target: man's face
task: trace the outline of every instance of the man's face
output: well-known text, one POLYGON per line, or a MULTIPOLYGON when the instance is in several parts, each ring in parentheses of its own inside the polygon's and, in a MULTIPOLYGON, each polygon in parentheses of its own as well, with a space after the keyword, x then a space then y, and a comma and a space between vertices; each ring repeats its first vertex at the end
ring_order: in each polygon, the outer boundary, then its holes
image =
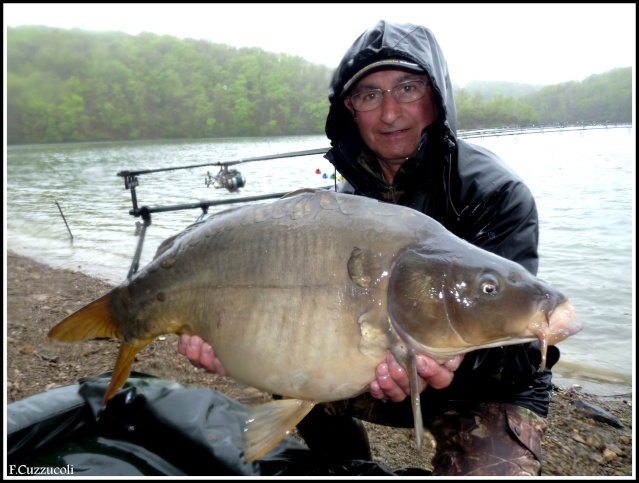
POLYGON ((422 130, 436 119, 439 112, 434 97, 432 88, 429 83, 425 96, 415 101, 407 103, 399 103, 387 90, 393 88, 401 83, 413 80, 424 80, 429 82, 428 76, 399 69, 390 68, 374 72, 363 78, 355 85, 349 95, 344 100, 346 106, 357 119, 359 132, 363 140, 379 159, 394 164, 400 164, 407 158, 416 153, 422 130), (365 112, 355 111, 350 101, 350 95, 354 95, 360 92, 365 92, 380 88, 384 93, 384 98, 381 105, 375 109, 365 112))

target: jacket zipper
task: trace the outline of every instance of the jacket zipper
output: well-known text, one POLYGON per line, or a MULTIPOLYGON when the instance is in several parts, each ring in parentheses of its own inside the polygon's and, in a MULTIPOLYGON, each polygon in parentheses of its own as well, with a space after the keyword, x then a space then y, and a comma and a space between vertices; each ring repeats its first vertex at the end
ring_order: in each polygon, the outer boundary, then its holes
POLYGON ((388 188, 388 190, 391 195, 391 199, 393 203, 393 204, 397 204, 396 196, 396 192, 393 185, 389 185, 388 188))

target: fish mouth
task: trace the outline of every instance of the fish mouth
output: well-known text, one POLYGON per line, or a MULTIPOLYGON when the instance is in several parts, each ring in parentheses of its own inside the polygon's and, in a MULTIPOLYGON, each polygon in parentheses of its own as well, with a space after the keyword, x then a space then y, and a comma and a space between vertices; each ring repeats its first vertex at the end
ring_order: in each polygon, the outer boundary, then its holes
POLYGON ((560 304, 554 309, 546 313, 545 320, 532 322, 528 327, 540 340, 545 339, 549 345, 554 345, 563 340, 581 331, 582 327, 581 322, 576 318, 574 308, 570 302, 566 300, 560 304))
POLYGON ((582 330, 581 322, 576 318, 574 308, 568 300, 566 300, 552 310, 545 312, 545 318, 539 318, 533 321, 528 325, 528 329, 540 340, 541 344, 542 359, 541 370, 545 370, 546 362, 547 347, 558 343, 582 330))

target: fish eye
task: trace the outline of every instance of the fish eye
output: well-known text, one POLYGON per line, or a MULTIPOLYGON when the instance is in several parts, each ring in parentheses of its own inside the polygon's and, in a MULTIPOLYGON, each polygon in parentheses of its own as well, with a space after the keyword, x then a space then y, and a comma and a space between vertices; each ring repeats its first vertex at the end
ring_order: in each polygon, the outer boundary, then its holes
POLYGON ((497 287, 493 283, 489 282, 483 282, 481 288, 482 288, 482 292, 486 294, 492 294, 496 292, 497 291, 497 287))
POLYGON ((486 276, 482 282, 481 280, 480 287, 481 293, 488 295, 496 295, 499 291, 499 286, 498 282, 495 278, 491 276, 486 276))

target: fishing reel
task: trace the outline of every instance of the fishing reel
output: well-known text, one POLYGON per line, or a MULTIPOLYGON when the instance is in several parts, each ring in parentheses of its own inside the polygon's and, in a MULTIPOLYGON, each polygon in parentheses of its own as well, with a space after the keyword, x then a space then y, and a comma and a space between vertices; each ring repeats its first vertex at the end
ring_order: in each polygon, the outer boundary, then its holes
POLYGON ((229 170, 227 166, 222 166, 217 175, 212 175, 207 171, 207 178, 205 178, 205 185, 209 188, 211 184, 216 188, 225 188, 230 192, 234 192, 245 186, 246 179, 242 176, 240 172, 234 169, 229 170))

